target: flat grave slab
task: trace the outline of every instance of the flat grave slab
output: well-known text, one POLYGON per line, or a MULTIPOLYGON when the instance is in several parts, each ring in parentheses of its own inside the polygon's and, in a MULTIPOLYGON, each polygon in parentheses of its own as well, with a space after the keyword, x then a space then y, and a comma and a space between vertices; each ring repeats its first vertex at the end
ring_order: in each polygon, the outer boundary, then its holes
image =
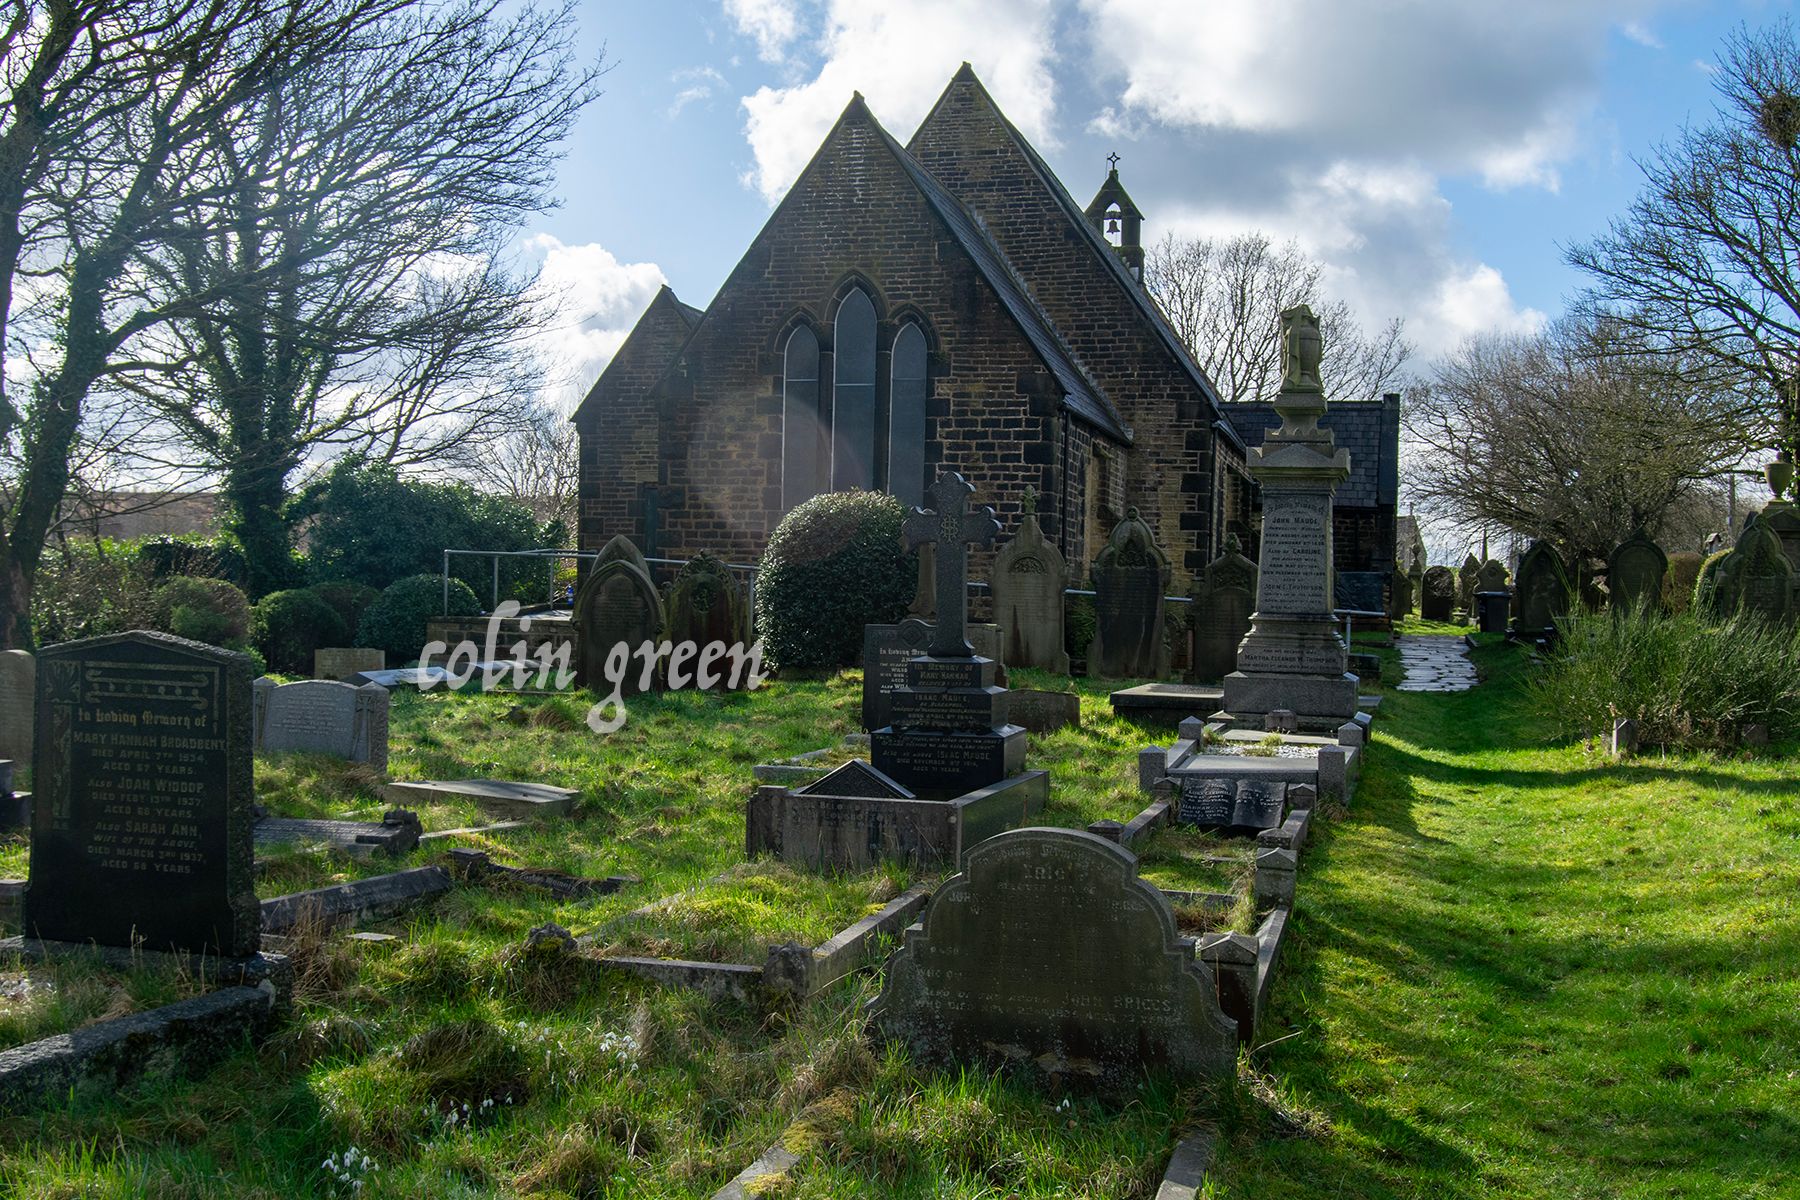
POLYGON ((1110 700, 1116 716, 1143 723, 1174 726, 1186 718, 1207 715, 1219 709, 1223 696, 1223 688, 1207 686, 1170 683, 1149 683, 1111 693, 1110 700))
POLYGON ((568 815, 580 794, 578 790, 545 784, 487 779, 448 781, 392 781, 380 787, 383 796, 394 803, 472 800, 488 811, 507 817, 555 817, 568 815))
POLYGON ((377 853, 399 858, 417 848, 421 834, 421 825, 416 815, 406 810, 396 809, 380 822, 364 822, 343 820, 265 817, 257 821, 253 831, 255 844, 262 847, 302 843, 320 843, 340 849, 356 857, 370 857, 377 853))

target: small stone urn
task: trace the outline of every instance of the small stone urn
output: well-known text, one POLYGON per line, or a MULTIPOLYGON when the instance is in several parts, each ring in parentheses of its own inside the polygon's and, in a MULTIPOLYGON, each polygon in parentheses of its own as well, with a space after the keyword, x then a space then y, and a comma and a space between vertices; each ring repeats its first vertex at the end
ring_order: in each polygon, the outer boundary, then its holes
POLYGON ((1766 464, 1763 470, 1765 479, 1773 494, 1775 500, 1781 501, 1793 480, 1794 465, 1783 457, 1766 464))

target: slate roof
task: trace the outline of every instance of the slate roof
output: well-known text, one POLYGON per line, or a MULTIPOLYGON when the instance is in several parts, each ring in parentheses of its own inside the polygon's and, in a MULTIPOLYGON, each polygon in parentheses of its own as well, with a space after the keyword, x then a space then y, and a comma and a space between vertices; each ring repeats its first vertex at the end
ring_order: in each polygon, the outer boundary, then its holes
MULTIPOLYGON (((1371 401, 1331 402, 1319 425, 1333 433, 1337 446, 1350 451, 1351 475, 1337 490, 1336 503, 1341 506, 1370 508, 1397 504, 1398 468, 1397 458, 1399 414, 1397 397, 1371 401)), ((1282 423, 1270 402, 1224 404, 1226 415, 1244 441, 1251 447, 1261 446, 1265 433, 1282 423)))

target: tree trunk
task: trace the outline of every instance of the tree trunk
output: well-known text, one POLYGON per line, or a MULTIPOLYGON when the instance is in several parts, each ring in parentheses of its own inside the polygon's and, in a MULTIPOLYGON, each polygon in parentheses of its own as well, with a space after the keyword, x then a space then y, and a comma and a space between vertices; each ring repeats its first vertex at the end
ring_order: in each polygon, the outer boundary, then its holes
POLYGON ((11 552, 9 544, 0 543, 0 649, 33 649, 29 616, 30 612, 31 580, 21 569, 11 552))
POLYGON ((291 531, 282 513, 285 498, 284 471, 241 461, 226 471, 221 491, 229 514, 227 529, 238 540, 246 560, 245 590, 252 600, 295 584, 291 531))

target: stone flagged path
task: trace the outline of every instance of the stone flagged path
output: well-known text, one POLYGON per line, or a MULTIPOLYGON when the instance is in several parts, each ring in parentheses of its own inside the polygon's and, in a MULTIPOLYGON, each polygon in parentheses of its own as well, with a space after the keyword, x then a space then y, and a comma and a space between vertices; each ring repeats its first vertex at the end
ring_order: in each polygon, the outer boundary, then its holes
POLYGON ((1401 658, 1405 678, 1397 686, 1399 691, 1441 693, 1467 691, 1479 681, 1466 652, 1467 647, 1461 638, 1446 636, 1401 635, 1395 639, 1401 658))

